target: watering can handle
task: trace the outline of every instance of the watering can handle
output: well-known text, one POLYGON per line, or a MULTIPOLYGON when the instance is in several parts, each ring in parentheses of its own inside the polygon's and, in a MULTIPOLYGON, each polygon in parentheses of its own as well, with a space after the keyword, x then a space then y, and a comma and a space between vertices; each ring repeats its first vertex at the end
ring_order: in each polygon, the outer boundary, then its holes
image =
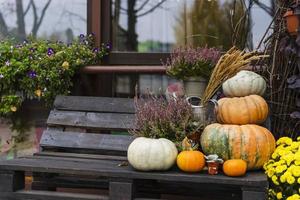
POLYGON ((217 100, 213 99, 208 100, 213 103, 215 105, 214 112, 215 110, 215 114, 217 117, 218 109, 219 105, 217 100))

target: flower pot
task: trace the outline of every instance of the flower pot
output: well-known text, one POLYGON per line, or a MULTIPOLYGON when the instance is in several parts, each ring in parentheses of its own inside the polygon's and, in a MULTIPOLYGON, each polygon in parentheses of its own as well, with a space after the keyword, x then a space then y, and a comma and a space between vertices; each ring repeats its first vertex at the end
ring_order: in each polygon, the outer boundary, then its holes
POLYGON ((284 17, 286 21, 286 26, 288 31, 291 36, 296 36, 298 34, 299 24, 299 15, 293 12, 295 11, 291 10, 288 10, 284 15, 284 17))
POLYGON ((203 94, 206 88, 207 84, 207 80, 205 78, 198 76, 200 77, 191 77, 184 81, 184 85, 185 95, 189 97, 190 96, 194 96, 201 97, 203 94))

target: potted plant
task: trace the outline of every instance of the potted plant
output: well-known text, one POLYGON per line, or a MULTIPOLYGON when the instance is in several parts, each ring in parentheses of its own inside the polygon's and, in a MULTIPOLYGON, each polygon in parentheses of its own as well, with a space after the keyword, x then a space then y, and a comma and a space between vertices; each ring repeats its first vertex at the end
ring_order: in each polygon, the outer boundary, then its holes
POLYGON ((292 36, 296 36, 298 34, 299 28, 299 23, 300 7, 298 1, 295 1, 291 7, 286 11, 283 17, 285 18, 286 22, 286 26, 288 33, 292 36))
MULTIPOLYGON (((81 34, 78 39, 71 44, 66 44, 60 41, 54 42, 39 39, 29 38, 22 43, 17 43, 13 40, 4 40, 0 42, 0 117, 9 119, 13 126, 12 128, 24 132, 19 122, 16 118, 22 115, 22 109, 25 101, 34 99, 41 100, 50 106, 53 102, 55 96, 61 94, 65 95, 69 94, 72 86, 72 77, 81 67, 90 64, 99 63, 102 58, 106 55, 109 46, 104 45, 99 48, 94 46, 94 34, 86 35, 81 34)), ((27 117, 22 121, 29 121, 27 117)))
POLYGON ((206 87, 209 78, 213 69, 217 62, 220 57, 221 53, 219 49, 213 48, 209 48, 205 47, 203 48, 181 47, 173 50, 170 57, 165 64, 167 74, 175 78, 184 82, 184 87, 186 96, 196 96, 201 97, 206 87))
POLYGON ((150 138, 165 138, 170 140, 180 147, 183 139, 187 136, 191 139, 196 132, 201 132, 201 128, 205 129, 200 124, 195 122, 193 118, 193 112, 191 107, 189 103, 183 98, 173 98, 168 101, 164 98, 160 96, 147 95, 147 97, 140 98, 135 100, 136 114, 136 129, 131 131, 132 135, 139 136, 150 138))

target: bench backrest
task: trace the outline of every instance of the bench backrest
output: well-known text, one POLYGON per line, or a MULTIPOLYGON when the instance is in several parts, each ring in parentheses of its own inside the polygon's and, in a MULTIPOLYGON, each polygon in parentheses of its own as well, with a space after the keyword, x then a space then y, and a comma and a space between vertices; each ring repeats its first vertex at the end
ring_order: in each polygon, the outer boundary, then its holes
POLYGON ((54 108, 51 112, 47 121, 48 128, 44 132, 40 142, 41 152, 60 152, 92 154, 126 155, 127 148, 128 146, 134 138, 128 135, 128 130, 133 129, 134 127, 134 114, 135 112, 133 99, 125 98, 91 97, 75 96, 57 96, 54 104, 54 108))

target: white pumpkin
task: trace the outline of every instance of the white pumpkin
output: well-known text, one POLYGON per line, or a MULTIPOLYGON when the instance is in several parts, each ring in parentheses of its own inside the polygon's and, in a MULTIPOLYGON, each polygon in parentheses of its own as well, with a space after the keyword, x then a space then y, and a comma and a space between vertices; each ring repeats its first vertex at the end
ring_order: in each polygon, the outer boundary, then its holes
POLYGON ((128 161, 135 169, 143 171, 162 170, 166 170, 174 165, 177 157, 178 152, 176 147, 174 143, 169 140, 164 138, 156 139, 142 137, 137 138, 129 145, 127 153, 128 161))
POLYGON ((242 97, 254 94, 262 96, 264 93, 266 89, 266 82, 263 78, 263 77, 258 74, 251 71, 243 70, 239 72, 233 77, 224 82, 222 86, 224 94, 229 97, 242 97))

